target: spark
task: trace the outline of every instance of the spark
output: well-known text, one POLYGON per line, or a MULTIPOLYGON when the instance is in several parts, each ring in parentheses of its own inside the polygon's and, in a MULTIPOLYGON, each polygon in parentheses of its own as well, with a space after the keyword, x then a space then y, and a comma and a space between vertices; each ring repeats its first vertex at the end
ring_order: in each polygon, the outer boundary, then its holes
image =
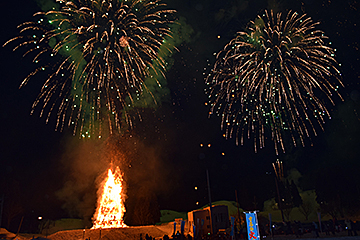
POLYGON ((290 11, 285 15, 266 11, 263 15, 250 22, 245 31, 240 31, 216 56, 216 61, 212 69, 205 79, 207 86, 205 91, 209 98, 210 111, 209 115, 215 114, 221 117, 221 129, 225 131, 224 136, 228 138, 236 138, 236 144, 244 145, 244 138, 253 139, 255 152, 260 148, 265 147, 266 133, 271 133, 271 138, 275 146, 276 155, 281 148, 285 152, 285 142, 290 135, 292 145, 297 146, 298 139, 304 147, 304 139, 317 135, 317 126, 324 130, 325 119, 330 118, 328 103, 335 104, 332 96, 337 95, 342 99, 338 91, 339 85, 343 86, 338 64, 335 58, 335 50, 325 44, 327 38, 322 30, 316 29, 320 22, 313 22, 310 17, 290 11))
POLYGON ((65 126, 72 127, 75 135, 78 131, 82 137, 99 136, 103 134, 104 129, 108 129, 110 134, 132 125, 135 117, 141 118, 139 111, 133 109, 134 105, 141 101, 145 104, 154 104, 156 100, 146 83, 146 79, 151 78, 161 87, 161 83, 157 80, 156 76, 163 76, 166 69, 166 63, 163 56, 172 51, 171 47, 164 47, 167 38, 172 37, 169 25, 174 22, 168 17, 176 11, 166 9, 166 5, 158 0, 128 0, 124 1, 114 0, 56 0, 57 5, 51 10, 34 14, 35 20, 19 24, 20 35, 7 41, 4 46, 13 42, 19 42, 13 49, 25 49, 25 56, 30 54, 37 66, 22 82, 21 87, 27 84, 29 79, 46 71, 45 81, 38 96, 33 104, 31 113, 34 113, 36 106, 40 107, 40 116, 46 115, 46 122, 50 121, 50 116, 56 115, 56 130, 62 131, 65 126))

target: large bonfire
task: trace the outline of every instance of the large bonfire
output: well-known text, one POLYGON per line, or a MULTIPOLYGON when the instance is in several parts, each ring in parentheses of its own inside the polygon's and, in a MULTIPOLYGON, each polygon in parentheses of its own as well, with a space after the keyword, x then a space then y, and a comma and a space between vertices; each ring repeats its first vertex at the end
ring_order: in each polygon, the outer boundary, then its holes
POLYGON ((112 172, 111 167, 108 171, 107 178, 103 181, 102 188, 100 190, 101 194, 100 194, 96 211, 94 215, 94 220, 92 229, 115 228, 120 228, 127 227, 124 222, 123 218, 125 211, 124 201, 123 196, 123 181, 119 167, 116 167, 115 172, 112 172))

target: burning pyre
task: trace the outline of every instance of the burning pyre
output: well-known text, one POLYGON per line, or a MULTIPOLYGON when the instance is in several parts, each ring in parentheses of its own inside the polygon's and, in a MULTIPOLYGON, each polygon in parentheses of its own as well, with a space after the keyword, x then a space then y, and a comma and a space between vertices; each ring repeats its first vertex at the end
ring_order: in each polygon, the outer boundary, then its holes
POLYGON ((123 217, 125 210, 123 195, 123 181, 121 173, 119 167, 116 167, 114 174, 111 169, 112 168, 108 169, 108 173, 106 178, 103 182, 102 187, 102 192, 99 197, 98 202, 97 208, 93 218, 94 220, 92 229, 113 228, 120 228, 127 227, 123 221, 123 217))

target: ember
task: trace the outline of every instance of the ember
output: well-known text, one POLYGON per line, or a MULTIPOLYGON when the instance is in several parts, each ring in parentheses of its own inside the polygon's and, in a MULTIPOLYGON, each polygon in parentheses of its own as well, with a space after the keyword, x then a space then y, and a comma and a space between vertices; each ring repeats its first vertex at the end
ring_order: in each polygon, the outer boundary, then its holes
POLYGON ((123 188, 122 183, 123 181, 119 167, 116 167, 114 174, 111 169, 108 170, 108 174, 106 179, 104 180, 102 188, 102 192, 99 197, 98 204, 96 211, 94 215, 94 221, 92 229, 107 228, 119 228, 128 227, 124 224, 123 217, 125 210, 123 196, 123 188))

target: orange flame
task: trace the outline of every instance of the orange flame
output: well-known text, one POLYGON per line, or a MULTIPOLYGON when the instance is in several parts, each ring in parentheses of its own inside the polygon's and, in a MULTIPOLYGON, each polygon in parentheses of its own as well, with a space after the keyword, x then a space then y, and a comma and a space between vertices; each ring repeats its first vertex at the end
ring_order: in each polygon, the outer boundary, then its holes
POLYGON ((107 228, 120 228, 127 227, 123 220, 123 216, 125 212, 125 209, 123 197, 123 188, 122 183, 123 181, 119 167, 116 167, 114 174, 113 174, 111 169, 109 169, 107 177, 104 182, 101 196, 99 197, 97 209, 94 215, 94 221, 92 229, 107 228))

